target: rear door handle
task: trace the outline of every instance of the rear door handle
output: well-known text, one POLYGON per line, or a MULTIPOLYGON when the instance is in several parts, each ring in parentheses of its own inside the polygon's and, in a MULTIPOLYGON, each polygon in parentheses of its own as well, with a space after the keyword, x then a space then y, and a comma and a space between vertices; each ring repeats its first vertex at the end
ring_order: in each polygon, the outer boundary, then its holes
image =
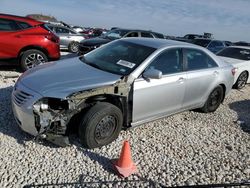
POLYGON ((16 38, 21 38, 21 36, 19 35, 15 35, 16 38))

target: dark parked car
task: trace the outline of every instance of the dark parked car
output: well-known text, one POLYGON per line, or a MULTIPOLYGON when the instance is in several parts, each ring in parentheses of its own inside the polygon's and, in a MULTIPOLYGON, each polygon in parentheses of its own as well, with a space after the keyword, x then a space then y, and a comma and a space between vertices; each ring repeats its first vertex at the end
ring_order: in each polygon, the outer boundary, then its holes
POLYGON ((205 39, 201 38, 203 39, 194 39, 192 42, 192 43, 203 47, 206 48, 214 53, 216 53, 221 50, 228 46, 228 45, 229 44, 224 41, 209 39, 205 39))
POLYGON ((10 61, 6 61, 8 60, 13 59, 18 60, 13 62, 17 62, 20 63, 23 70, 26 70, 35 66, 39 64, 44 63, 50 60, 55 60, 60 58, 59 39, 56 35, 51 32, 45 27, 43 22, 40 22, 30 18, 3 14, 0 14, 0 60, 5 63, 10 61))
POLYGON ((154 32, 145 30, 140 30, 126 29, 122 29, 118 28, 120 29, 115 29, 111 30, 105 34, 104 34, 99 37, 97 37, 90 39, 85 40, 80 43, 79 48, 79 55, 81 55, 89 52, 97 48, 102 45, 117 39, 128 37, 137 37, 156 38, 160 38, 164 39, 164 35, 159 33, 154 32))

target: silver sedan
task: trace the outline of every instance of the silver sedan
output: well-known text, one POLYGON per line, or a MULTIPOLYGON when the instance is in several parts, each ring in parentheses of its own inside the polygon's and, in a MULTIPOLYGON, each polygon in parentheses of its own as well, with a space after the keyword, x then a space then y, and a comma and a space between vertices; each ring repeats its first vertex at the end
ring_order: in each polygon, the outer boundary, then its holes
POLYGON ((24 73, 19 79, 14 88, 12 95, 12 102, 14 115, 20 127, 25 131, 38 137, 44 138, 56 144, 63 146, 68 144, 68 132, 73 129, 72 125, 77 125, 79 137, 84 147, 93 148, 108 144, 117 138, 121 129, 134 126, 183 111, 197 108, 204 112, 212 112, 216 110, 232 88, 234 77, 234 68, 221 60, 209 51, 201 47, 181 42, 159 39, 135 38, 128 38, 115 41, 105 45, 83 56, 41 65, 24 73))
POLYGON ((72 29, 63 26, 48 24, 46 24, 47 29, 48 28, 57 35, 60 39, 60 48, 63 49, 67 49, 71 52, 73 53, 77 53, 79 49, 79 43, 86 38, 83 35, 83 34, 78 33, 72 29))

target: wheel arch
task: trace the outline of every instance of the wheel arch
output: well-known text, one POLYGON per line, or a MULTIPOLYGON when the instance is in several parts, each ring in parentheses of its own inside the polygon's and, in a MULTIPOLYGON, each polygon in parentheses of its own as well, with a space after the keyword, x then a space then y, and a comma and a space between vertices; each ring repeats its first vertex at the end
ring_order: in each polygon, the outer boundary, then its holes
POLYGON ((79 121, 84 114, 92 107, 96 104, 100 102, 106 102, 112 104, 120 109, 123 115, 123 126, 124 128, 128 127, 128 119, 129 113, 127 110, 127 101, 125 96, 121 96, 109 94, 100 94, 102 95, 98 95, 92 96, 86 99, 84 107, 77 113, 72 116, 70 121, 67 126, 67 131, 65 132, 69 133, 73 125, 73 128, 75 131, 78 126, 79 126, 79 121))
POLYGON ((223 98, 221 102, 222 104, 224 101, 226 92, 226 88, 225 84, 222 83, 218 85, 222 86, 223 90, 223 98))
POLYGON ((36 50, 39 50, 43 52, 47 57, 49 60, 49 55, 48 51, 44 48, 40 46, 36 45, 31 45, 23 47, 19 52, 18 55, 19 62, 24 52, 28 50, 34 50, 32 49, 36 50))

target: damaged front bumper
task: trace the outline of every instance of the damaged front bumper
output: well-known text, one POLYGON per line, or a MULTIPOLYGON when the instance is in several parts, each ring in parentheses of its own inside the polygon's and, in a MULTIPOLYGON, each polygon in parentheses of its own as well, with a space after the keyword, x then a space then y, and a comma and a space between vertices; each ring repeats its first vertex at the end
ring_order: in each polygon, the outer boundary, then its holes
MULTIPOLYGON (((41 95, 26 87, 20 83, 17 83, 14 88, 11 96, 12 100, 12 108, 13 114, 18 125, 23 131, 35 136, 35 139, 45 139, 57 145, 61 146, 65 146, 69 145, 69 141, 67 136, 65 136, 65 133, 66 129, 61 129, 55 130, 59 127, 54 122, 55 126, 51 130, 51 121, 55 118, 51 116, 53 115, 49 115, 51 113, 47 113, 49 116, 48 117, 38 116, 35 112, 34 104, 43 98, 41 95), (42 121, 38 122, 38 119, 42 121)), ((62 120, 65 118, 61 118, 62 120)))

